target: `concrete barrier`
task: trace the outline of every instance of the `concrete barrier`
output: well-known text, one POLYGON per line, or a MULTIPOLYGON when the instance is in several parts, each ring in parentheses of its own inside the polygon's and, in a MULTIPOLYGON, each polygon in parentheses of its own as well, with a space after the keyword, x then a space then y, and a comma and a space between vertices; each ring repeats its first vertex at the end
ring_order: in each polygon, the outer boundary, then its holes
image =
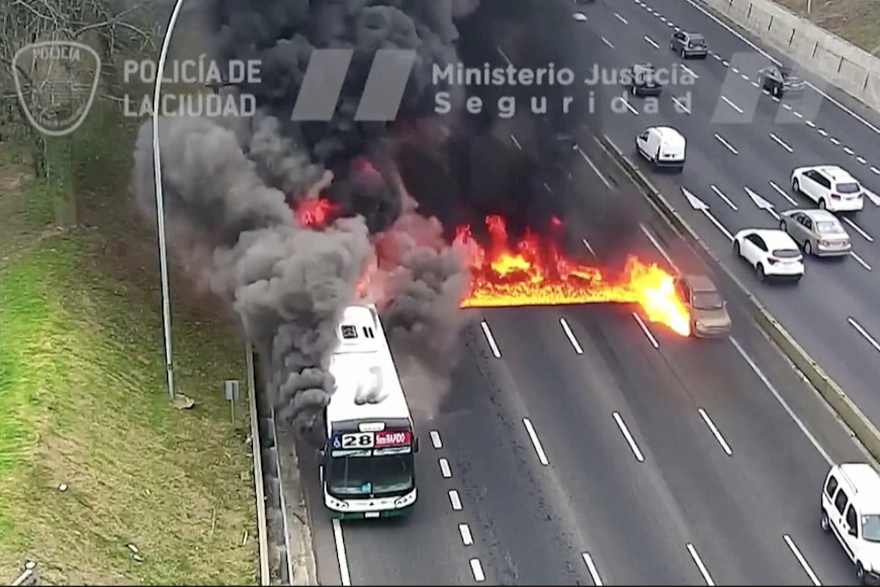
POLYGON ((841 418, 865 447, 876 459, 880 460, 880 432, 858 407, 807 353, 785 329, 750 292, 734 273, 727 268, 705 242, 685 221, 649 180, 627 159, 607 137, 602 136, 596 140, 636 184, 651 206, 682 238, 696 245, 693 249, 710 264, 719 268, 737 286, 748 301, 746 308, 759 326, 817 390, 841 418))
POLYGON ((880 111, 880 58, 838 37, 770 0, 696 0, 705 6, 726 16, 734 22, 787 55, 805 69, 823 78, 871 108, 880 111))

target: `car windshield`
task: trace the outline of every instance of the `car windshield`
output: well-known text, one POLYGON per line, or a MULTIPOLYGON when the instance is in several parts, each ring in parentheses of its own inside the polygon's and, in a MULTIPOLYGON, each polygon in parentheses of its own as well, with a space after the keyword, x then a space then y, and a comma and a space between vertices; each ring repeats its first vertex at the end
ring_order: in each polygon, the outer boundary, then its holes
POLYGON ((773 256, 779 259, 795 259, 801 256, 799 251, 795 249, 777 249, 772 251, 772 256, 773 256))
POLYGON ((880 515, 874 514, 866 515, 861 516, 862 534, 864 540, 871 542, 880 542, 880 515))
POLYGON ((380 496, 384 494, 407 491, 414 487, 413 464, 413 455, 411 454, 362 457, 334 457, 330 459, 328 474, 328 491, 332 494, 343 496, 364 496, 369 495, 380 496))
POLYGON ((699 292, 694 294, 693 299, 693 305, 695 309, 704 310, 716 310, 724 308, 724 300, 718 292, 699 292))
POLYGON ((860 185, 857 183, 849 182, 847 183, 839 183, 836 187, 836 191, 842 194, 855 194, 861 191, 860 185))
POLYGON ((823 234, 839 234, 844 233, 844 229, 842 227, 838 222, 834 221, 821 221, 816 223, 817 231, 823 234))

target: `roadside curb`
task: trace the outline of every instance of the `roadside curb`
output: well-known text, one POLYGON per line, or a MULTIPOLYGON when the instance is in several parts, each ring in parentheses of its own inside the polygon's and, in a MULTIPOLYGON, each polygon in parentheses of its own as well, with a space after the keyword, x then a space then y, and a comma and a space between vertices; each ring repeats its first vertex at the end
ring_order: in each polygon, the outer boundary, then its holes
POLYGON ((629 176, 652 207, 680 236, 697 244, 697 252, 709 258, 742 292, 749 302, 748 309, 758 325, 793 363, 835 411, 874 458, 880 460, 880 432, 843 390, 807 353, 784 328, 751 293, 735 274, 726 267, 717 256, 663 196, 660 192, 624 155, 606 136, 602 135, 595 139, 629 176))

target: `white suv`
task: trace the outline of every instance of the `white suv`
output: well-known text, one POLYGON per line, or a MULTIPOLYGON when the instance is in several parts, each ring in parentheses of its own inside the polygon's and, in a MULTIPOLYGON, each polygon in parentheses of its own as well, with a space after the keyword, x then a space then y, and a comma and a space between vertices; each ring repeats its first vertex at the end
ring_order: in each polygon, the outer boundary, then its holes
POLYGON ((854 212, 861 211, 864 206, 863 189, 860 183, 845 170, 837 166, 827 165, 804 167, 794 169, 791 176, 791 184, 793 191, 797 194, 802 194, 817 202, 820 208, 835 212, 854 212))
POLYGON ((880 579, 880 476, 871 465, 863 463, 846 463, 832 466, 826 477, 821 500, 821 527, 823 531, 832 533, 856 567, 856 575, 862 584, 877 583, 880 579))

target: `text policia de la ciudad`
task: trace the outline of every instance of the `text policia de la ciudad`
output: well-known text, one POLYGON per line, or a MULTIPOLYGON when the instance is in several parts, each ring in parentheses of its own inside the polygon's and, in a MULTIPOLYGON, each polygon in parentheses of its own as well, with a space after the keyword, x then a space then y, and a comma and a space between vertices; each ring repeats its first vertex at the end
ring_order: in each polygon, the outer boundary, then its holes
MULTIPOLYGON (((256 114, 256 101, 253 95, 245 93, 230 93, 222 94, 217 91, 220 87, 261 83, 261 65, 259 60, 231 60, 221 65, 202 54, 198 59, 169 60, 163 69, 162 84, 184 84, 215 88, 214 93, 201 93, 164 91, 160 99, 160 115, 165 116, 235 116, 248 117, 256 114)), ((158 68, 156 62, 149 60, 125 60, 123 69, 124 83, 141 83, 153 85, 156 80, 158 68)), ((125 94, 123 104, 125 116, 134 117, 152 116, 153 111, 153 100, 151 95, 145 95, 138 99, 125 94)))
MULTIPOLYGON (((432 70, 432 84, 436 87, 458 86, 463 87, 493 86, 498 87, 573 86, 576 82, 576 74, 570 68, 558 68, 552 63, 536 68, 519 68, 511 64, 504 67, 494 67, 486 63, 481 67, 466 67, 462 64, 441 66, 435 63, 432 70)), ((596 63, 582 83, 589 86, 625 87, 633 82, 633 71, 627 68, 618 69, 602 68, 596 63)), ((695 76, 685 68, 655 68, 649 72, 650 79, 664 86, 689 86, 694 84, 695 76)), ((537 95, 529 99, 530 112, 534 114, 545 114, 554 108, 567 114, 575 100, 574 96, 556 97, 557 104, 547 104, 551 101, 545 96, 537 95)), ((497 98, 497 114, 504 119, 514 117, 519 103, 514 95, 507 95, 497 98)), ((438 91, 435 95, 435 113, 440 114, 449 114, 453 108, 451 91, 438 91)), ((465 108, 469 114, 480 114, 485 106, 482 98, 471 95, 465 102, 465 108)), ((614 111, 622 113, 627 111, 625 90, 610 98, 610 106, 614 111)), ((685 111, 690 108, 690 92, 676 99, 676 108, 681 108, 685 111)), ((589 91, 589 112, 595 112, 597 107, 595 92, 589 91)), ((644 109, 647 113, 657 106, 657 99, 648 97, 644 109)))

